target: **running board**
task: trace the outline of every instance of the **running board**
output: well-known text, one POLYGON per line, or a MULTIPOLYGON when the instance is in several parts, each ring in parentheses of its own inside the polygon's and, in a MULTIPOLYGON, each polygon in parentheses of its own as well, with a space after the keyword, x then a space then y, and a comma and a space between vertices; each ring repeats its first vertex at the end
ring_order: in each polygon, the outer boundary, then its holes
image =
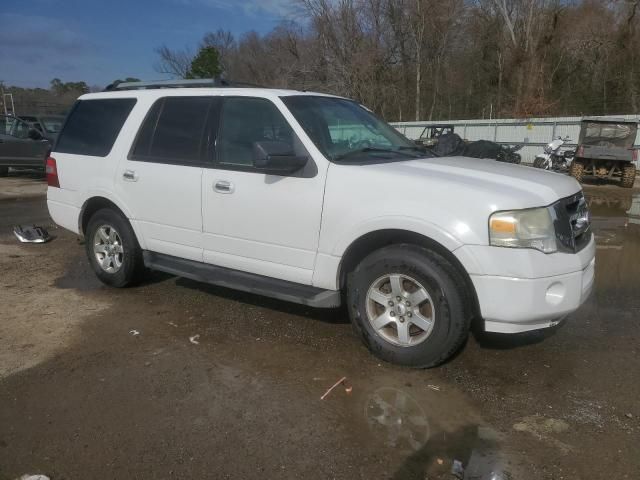
POLYGON ((149 251, 143 251, 144 262, 146 267, 193 280, 273 298, 318 308, 332 308, 340 306, 341 302, 340 291, 327 290, 278 279, 185 259, 149 251))

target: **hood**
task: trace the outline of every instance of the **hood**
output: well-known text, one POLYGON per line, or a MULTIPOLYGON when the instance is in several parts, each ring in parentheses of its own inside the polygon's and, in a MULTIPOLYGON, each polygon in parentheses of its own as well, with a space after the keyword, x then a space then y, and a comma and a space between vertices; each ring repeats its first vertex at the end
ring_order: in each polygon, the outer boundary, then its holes
POLYGON ((384 164, 375 166, 431 183, 464 187, 465 192, 475 192, 483 197, 488 196, 497 209, 512 209, 545 206, 576 193, 581 190, 580 184, 571 177, 531 167, 500 162, 493 160, 462 157, 439 157, 384 164))
POLYGON ((581 191, 581 187, 573 178, 525 166, 502 163, 497 161, 462 157, 439 157, 362 165, 330 164, 325 193, 325 207, 323 217, 331 218, 338 232, 365 232, 370 228, 406 228, 430 236, 437 232, 461 245, 488 245, 488 219, 493 212, 546 206, 581 191), (408 227, 419 224, 423 227, 408 227))

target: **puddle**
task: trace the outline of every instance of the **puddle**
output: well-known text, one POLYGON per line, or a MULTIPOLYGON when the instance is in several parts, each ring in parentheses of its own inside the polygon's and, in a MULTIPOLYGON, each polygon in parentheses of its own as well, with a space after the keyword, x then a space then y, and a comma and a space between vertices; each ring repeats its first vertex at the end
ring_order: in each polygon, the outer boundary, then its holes
POLYGON ((457 470, 461 479, 496 480, 513 478, 507 461, 501 450, 501 434, 488 426, 476 423, 468 423, 464 411, 451 411, 448 416, 441 411, 448 402, 448 397, 437 398, 437 394, 426 396, 433 398, 418 400, 419 396, 408 389, 384 386, 363 397, 363 417, 368 427, 369 438, 378 440, 391 456, 404 459, 392 478, 456 478, 451 469, 457 470), (454 467, 457 462, 460 466, 454 467))
POLYGON ((596 295, 604 292, 619 293, 636 290, 635 279, 640 278, 640 263, 638 259, 640 255, 640 193, 634 193, 629 191, 605 189, 601 191, 590 189, 585 192, 592 216, 592 227, 595 235, 597 252, 596 267, 598 272, 596 276, 596 295))

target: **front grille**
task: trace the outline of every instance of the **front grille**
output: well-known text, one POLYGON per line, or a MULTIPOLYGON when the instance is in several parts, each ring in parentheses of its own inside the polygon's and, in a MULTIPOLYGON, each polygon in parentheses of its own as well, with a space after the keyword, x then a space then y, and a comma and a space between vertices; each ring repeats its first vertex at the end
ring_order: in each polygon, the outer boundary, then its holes
POLYGON ((552 209, 555 213, 554 224, 556 237, 558 246, 558 250, 562 252, 575 253, 586 247, 590 240, 591 236, 591 227, 590 216, 583 193, 580 192, 576 194, 558 201, 552 205, 552 209))

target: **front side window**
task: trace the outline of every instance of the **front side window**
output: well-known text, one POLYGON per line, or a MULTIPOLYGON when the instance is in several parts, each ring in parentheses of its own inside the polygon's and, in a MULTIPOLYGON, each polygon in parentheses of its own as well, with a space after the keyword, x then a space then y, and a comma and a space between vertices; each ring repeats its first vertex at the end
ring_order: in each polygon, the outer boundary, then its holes
POLYGON ((222 166, 241 167, 249 168, 253 166, 253 154, 255 142, 269 141, 281 143, 289 148, 291 152, 301 152, 303 147, 287 121, 275 105, 268 99, 248 97, 227 97, 224 101, 216 145, 217 155, 217 163, 222 166))
POLYGON ((104 157, 109 154, 123 125, 136 102, 135 98, 115 98, 113 99, 101 99, 81 100, 76 103, 69 116, 58 138, 54 151, 64 153, 104 157))
POLYGON ((204 133, 207 127, 207 120, 210 109, 213 103, 212 97, 198 96, 194 97, 166 97, 159 100, 152 106, 141 128, 130 158, 133 160, 191 165, 202 164, 203 152, 207 139, 204 133))
POLYGON ((388 124, 354 101, 332 97, 301 95, 294 95, 281 98, 319 150, 330 160, 338 162, 355 161, 375 162, 396 159, 404 159, 412 157, 425 157, 426 153, 388 124))

